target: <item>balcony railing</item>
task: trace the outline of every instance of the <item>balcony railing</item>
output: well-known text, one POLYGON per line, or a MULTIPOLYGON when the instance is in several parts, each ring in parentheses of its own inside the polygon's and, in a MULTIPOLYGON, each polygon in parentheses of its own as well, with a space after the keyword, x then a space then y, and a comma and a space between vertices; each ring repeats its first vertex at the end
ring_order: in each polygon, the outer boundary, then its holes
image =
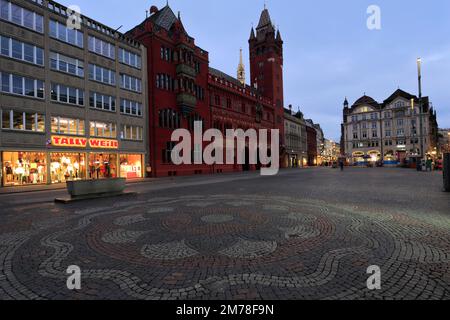
POLYGON ((177 103, 179 106, 183 106, 195 108, 197 103, 197 101, 196 97, 188 93, 179 93, 177 96, 177 103))

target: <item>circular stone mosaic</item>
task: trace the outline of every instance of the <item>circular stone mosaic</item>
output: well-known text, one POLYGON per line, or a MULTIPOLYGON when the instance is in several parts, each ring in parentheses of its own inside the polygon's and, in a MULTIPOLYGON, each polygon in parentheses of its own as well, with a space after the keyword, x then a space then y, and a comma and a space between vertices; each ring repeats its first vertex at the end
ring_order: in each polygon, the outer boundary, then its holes
POLYGON ((217 223, 217 224, 229 222, 234 220, 233 216, 229 215, 212 214, 214 215, 210 215, 202 217, 201 220, 206 223, 217 223))
POLYGON ((319 201, 262 195, 242 196, 238 200, 232 195, 188 196, 145 199, 141 197, 136 201, 123 201, 100 207, 68 214, 66 220, 50 216, 40 221, 39 226, 23 231, 0 234, 0 298, 44 299, 53 298, 56 291, 59 298, 150 299, 280 299, 351 299, 403 297, 420 299, 432 294, 436 298, 449 298, 450 277, 432 276, 434 273, 450 275, 450 235, 447 229, 427 224, 411 215, 344 206, 319 201), (65 290, 66 268, 71 265, 79 265, 82 271, 83 290, 76 292, 65 290), (383 272, 383 290, 375 292, 366 289, 367 269, 371 265, 379 265, 383 272))

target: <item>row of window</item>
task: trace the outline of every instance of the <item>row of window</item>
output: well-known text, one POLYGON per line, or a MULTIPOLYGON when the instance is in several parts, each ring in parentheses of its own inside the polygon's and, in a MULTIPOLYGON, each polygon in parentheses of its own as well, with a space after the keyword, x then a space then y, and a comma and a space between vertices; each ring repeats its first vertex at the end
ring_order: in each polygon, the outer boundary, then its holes
MULTIPOLYGON (((362 134, 362 138, 364 138, 364 139, 368 138, 368 133, 367 131, 363 131, 362 134)), ((372 138, 377 138, 378 136, 378 132, 376 131, 372 131, 372 138)), ((353 135, 353 139, 358 139, 358 133, 354 132, 353 135)))
POLYGON ((115 86, 116 82, 116 75, 115 71, 107 68, 101 67, 97 65, 93 64, 89 64, 89 79, 92 80, 115 86))
MULTIPOLYGON (((379 141, 370 141, 365 143, 363 142, 359 142, 353 143, 353 148, 358 148, 375 147, 379 147, 379 141)), ((384 146, 393 146, 394 144, 398 146, 402 146, 406 145, 407 140, 398 139, 400 140, 385 140, 384 142, 384 146)), ((419 139, 411 139, 409 140, 410 144, 417 144, 419 143, 419 139)))
POLYGON ((174 53, 172 49, 162 46, 160 50, 161 58, 163 60, 170 62, 174 61, 174 53))
MULTIPOLYGON (((378 118, 378 113, 371 113, 369 117, 367 114, 357 115, 353 115, 352 118, 352 122, 356 122, 360 120, 364 121, 369 120, 377 120, 378 118)), ((400 117, 404 117, 408 115, 417 115, 417 109, 413 109, 415 110, 410 112, 406 112, 403 110, 397 111, 395 112, 395 116, 396 118, 400 117)), ((393 115, 391 111, 387 111, 385 112, 384 113, 384 118, 386 119, 390 119, 394 116, 393 115)))
MULTIPOLYGON (((44 21, 43 16, 6 0, 0 0, 0 19, 5 20, 40 33, 44 33, 44 21)), ((64 24, 54 20, 50 20, 49 27, 51 37, 78 47, 82 48, 84 47, 83 38, 83 32, 79 30, 69 28, 64 24)), ((115 45, 97 38, 93 36, 89 36, 89 51, 102 55, 111 59, 115 59, 115 45)), ((142 63, 140 55, 136 54, 124 49, 119 48, 119 61, 123 63, 139 69, 141 68, 142 63)))
POLYGON ((205 97, 205 90, 201 86, 195 85, 194 86, 194 93, 197 99, 203 101, 204 101, 205 97))
POLYGON ((21 7, 9 1, 4 0, 0 0, 0 19, 8 21, 18 25, 35 31, 41 33, 44 31, 43 24, 43 16, 36 13, 27 9, 21 7))
POLYGON ((114 123, 108 123, 97 121, 91 121, 90 124, 90 134, 91 136, 107 138, 116 138, 117 136, 117 131, 116 124, 114 123))
POLYGON ((81 119, 77 119, 61 117, 51 117, 51 133, 72 135, 85 136, 85 121, 81 119))
MULTIPOLYGON (((219 106, 224 108, 226 107, 229 109, 233 109, 233 103, 232 99, 228 98, 223 98, 218 95, 210 95, 210 104, 213 105, 219 106)), ((249 106, 249 109, 245 103, 246 102, 242 102, 241 101, 240 105, 236 105, 234 109, 243 113, 249 114, 249 113, 253 114, 257 113, 257 111, 255 107, 249 106)), ((264 120, 268 120, 270 121, 274 116, 270 113, 262 111, 261 115, 264 120)))
POLYGON ((15 130, 35 132, 45 132, 45 119, 44 115, 37 113, 31 112, 27 112, 8 110, 2 110, 2 129, 11 130, 15 130))
POLYGON ((54 52, 50 52, 50 68, 53 70, 59 71, 71 74, 80 77, 84 77, 84 65, 83 61, 73 58, 54 52))
MULTIPOLYGON (((24 77, 12 74, 1 72, 0 75, 0 87, 2 92, 43 99, 44 97, 44 81, 36 79, 24 77)), ((52 83, 51 86, 51 100, 58 102, 82 106, 84 105, 84 90, 79 88, 71 87, 60 84, 52 83)), ((114 97, 94 92, 90 92, 90 105, 91 107, 114 112, 116 111, 116 98, 114 97)), ((138 116, 142 116, 142 104, 137 102, 123 99, 121 101, 121 113, 138 116)))
POLYGON ((125 125, 121 128, 123 129, 121 133, 121 139, 128 140, 142 141, 143 139, 143 127, 137 126, 125 125))
MULTIPOLYGON (((194 60, 194 54, 191 52, 184 50, 181 54, 181 59, 180 59, 182 62, 187 63, 193 66, 197 74, 199 74, 201 70, 201 63, 197 61, 194 60)), ((160 59, 168 62, 172 62, 176 60, 178 56, 176 51, 170 48, 163 46, 161 46, 160 51, 160 59)))
POLYGON ((177 129, 181 127, 181 121, 182 117, 179 113, 174 110, 170 109, 163 109, 165 110, 160 110, 158 113, 159 123, 159 127, 162 128, 173 129, 177 129))
POLYGON ((2 92, 7 93, 25 96, 42 99, 44 98, 44 81, 32 78, 25 77, 13 74, 2 72, 0 72, 0 86, 2 92))
POLYGON ((205 89, 197 85, 192 81, 185 79, 180 79, 176 80, 169 75, 165 74, 156 74, 156 87, 159 89, 171 91, 177 90, 178 86, 177 84, 179 83, 179 87, 184 91, 188 91, 194 94, 196 98, 202 101, 205 99, 205 89))
MULTIPOLYGON (((43 49, 11 38, 0 36, 1 51, 1 55, 32 63, 43 66, 44 64, 44 53, 43 49)), ((50 69, 63 72, 84 78, 84 65, 83 61, 54 52, 50 52, 50 69)), ((116 84, 115 70, 104 68, 90 63, 89 68, 89 79, 112 85, 116 84)), ((136 91, 140 90, 140 84, 136 84, 135 80, 131 81, 130 88, 124 87, 124 88, 136 91)))
POLYGON ((88 43, 89 43, 88 47, 89 51, 90 51, 108 58, 114 60, 115 58, 115 45, 113 44, 97 38, 94 36, 89 35, 88 43))
POLYGON ((90 92, 90 96, 89 103, 90 107, 93 108, 114 112, 116 111, 116 97, 111 96, 94 92, 90 92))
POLYGON ((142 108, 142 104, 138 102, 125 99, 121 99, 120 110, 121 113, 124 114, 136 116, 142 116, 143 112, 142 108))
POLYGON ((83 36, 83 32, 78 30, 69 28, 64 24, 54 20, 50 20, 49 26, 50 28, 50 37, 54 38, 66 43, 82 48, 84 47, 83 36))
POLYGON ((171 91, 176 90, 175 85, 176 80, 169 75, 165 74, 157 74, 156 77, 156 87, 159 89, 167 90, 171 91))
POLYGON ((79 88, 64 86, 66 85, 52 83, 51 88, 51 100, 62 103, 66 103, 80 106, 84 106, 84 90, 79 88))
MULTIPOLYGON (((397 119, 396 123, 397 127, 403 127, 405 124, 405 120, 403 119, 397 119)), ((385 121, 384 124, 386 128, 391 128, 392 126, 392 122, 390 121, 385 121)), ((376 129, 378 126, 377 122, 372 122, 371 127, 373 128, 371 129, 376 129)), ((362 123, 361 126, 362 129, 366 129, 368 128, 367 123, 362 123)), ((417 120, 413 119, 411 121, 411 126, 414 127, 416 126, 416 121, 417 120)), ((356 124, 353 125, 353 129, 354 131, 358 130, 358 125, 356 124)))
MULTIPOLYGON (((38 113, 25 112, 13 110, 2 110, 2 129, 7 130, 13 130, 45 133, 45 115, 38 113)), ((51 132, 57 134, 61 134, 83 136, 85 135, 85 121, 81 119, 69 118, 56 116, 51 118, 51 132)), ((117 138, 116 123, 107 123, 99 121, 90 121, 90 135, 92 136, 106 138, 117 138)), ((143 141, 143 127, 128 125, 122 125, 121 139, 143 141)))
MULTIPOLYGON (((84 77, 84 63, 80 60, 59 54, 60 53, 51 52, 50 61, 51 69, 67 73, 81 77, 84 77)), ((116 82, 116 75, 115 71, 110 69, 106 68, 93 64, 89 64, 89 79, 100 82, 106 84, 115 86, 116 82)), ((129 82, 125 82, 122 86, 122 88, 139 92, 141 91, 141 80, 128 76, 124 74, 121 74, 121 78, 129 82)))
POLYGON ((134 53, 122 48, 119 48, 119 62, 136 68, 141 70, 142 64, 142 60, 140 55, 134 53))
POLYGON ((353 143, 353 147, 354 149, 359 148, 365 148, 370 147, 368 148, 374 147, 378 147, 379 145, 379 141, 370 141, 366 143, 360 142, 353 143))
MULTIPOLYGON (((397 129, 396 132, 396 136, 401 137, 401 136, 405 136, 405 130, 403 129, 397 129)), ((391 137, 392 135, 392 131, 390 130, 386 130, 385 133, 385 137, 391 137)), ((414 129, 410 131, 412 136, 417 135, 417 131, 418 130, 414 129)), ((376 138, 378 137, 378 133, 375 131, 373 131, 372 134, 372 138, 376 138)), ((365 131, 363 132, 362 133, 362 138, 366 138, 368 137, 368 133, 365 131)), ((353 139, 358 139, 359 136, 357 132, 354 132, 353 135, 353 139)))
POLYGON ((0 36, 0 40, 1 48, 0 52, 2 56, 4 56, 42 66, 44 65, 44 51, 42 48, 23 42, 14 39, 9 37, 0 36))
POLYGON ((132 91, 141 93, 142 91, 142 81, 139 79, 132 76, 130 76, 126 74, 120 74, 121 86, 121 88, 126 89, 132 91))

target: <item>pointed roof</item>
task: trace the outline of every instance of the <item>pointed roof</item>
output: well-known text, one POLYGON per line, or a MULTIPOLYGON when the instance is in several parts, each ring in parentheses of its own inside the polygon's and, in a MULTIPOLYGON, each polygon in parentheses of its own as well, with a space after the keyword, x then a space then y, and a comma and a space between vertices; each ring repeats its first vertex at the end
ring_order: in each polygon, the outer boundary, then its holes
POLYGON ((178 20, 176 16, 172 10, 169 6, 170 5, 166 5, 166 6, 157 12, 155 14, 151 15, 149 19, 154 22, 154 24, 164 29, 169 31, 173 25, 178 20))
POLYGON ((256 39, 254 28, 252 27, 250 36, 250 40, 256 39))
POLYGON ((372 97, 365 95, 364 96, 360 98, 354 103, 353 107, 359 106, 362 105, 369 105, 378 108, 379 106, 379 105, 372 97))
POLYGON ((270 16, 268 9, 265 8, 262 12, 261 15, 258 26, 257 25, 257 30, 268 26, 272 26, 272 24, 270 16))
POLYGON ((415 100, 419 98, 416 97, 418 96, 412 95, 403 90, 399 89, 397 89, 391 96, 384 101, 384 104, 387 104, 395 100, 396 98, 401 97, 402 97, 408 100, 415 99, 415 100))
POLYGON ((276 40, 281 41, 282 41, 280 30, 278 29, 277 31, 276 40))

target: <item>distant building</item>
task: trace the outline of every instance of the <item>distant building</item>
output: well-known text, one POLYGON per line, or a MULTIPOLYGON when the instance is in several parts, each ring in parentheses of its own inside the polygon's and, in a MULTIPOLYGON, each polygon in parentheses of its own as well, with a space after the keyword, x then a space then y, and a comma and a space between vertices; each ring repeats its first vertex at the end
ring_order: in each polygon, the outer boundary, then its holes
MULTIPOLYGON (((357 165, 363 165, 370 161, 383 161, 385 165, 395 165, 402 164, 409 160, 414 161, 416 157, 420 156, 421 146, 419 101, 417 97, 399 89, 382 103, 377 102, 372 98, 365 95, 359 99, 350 107, 346 98, 344 102, 341 147, 342 151, 351 163, 357 165)), ((436 114, 428 97, 422 97, 423 111, 422 115, 423 123, 423 144, 424 156, 433 156, 436 151, 437 143, 437 127, 436 114)))
POLYGON ((438 145, 438 151, 439 155, 450 152, 450 129, 439 129, 438 134, 438 138, 439 140, 438 145))
POLYGON ((316 134, 317 144, 317 165, 322 165, 323 160, 324 158, 325 144, 325 140, 324 133, 320 125, 321 124, 314 124, 314 128, 316 129, 317 136, 316 134))
POLYGON ((325 139, 323 155, 323 161, 329 163, 335 161, 339 158, 340 154, 340 144, 328 139, 325 139))
POLYGON ((310 120, 306 120, 307 142, 307 153, 308 157, 307 164, 309 166, 315 166, 318 164, 317 160, 318 154, 317 135, 317 131, 312 120, 308 119, 310 120))
POLYGON ((285 163, 284 166, 292 168, 299 167, 305 167, 308 163, 307 140, 306 123, 303 117, 303 114, 299 111, 293 115, 292 108, 289 109, 285 109, 284 117, 285 129, 285 134, 286 154, 284 159, 285 163))

